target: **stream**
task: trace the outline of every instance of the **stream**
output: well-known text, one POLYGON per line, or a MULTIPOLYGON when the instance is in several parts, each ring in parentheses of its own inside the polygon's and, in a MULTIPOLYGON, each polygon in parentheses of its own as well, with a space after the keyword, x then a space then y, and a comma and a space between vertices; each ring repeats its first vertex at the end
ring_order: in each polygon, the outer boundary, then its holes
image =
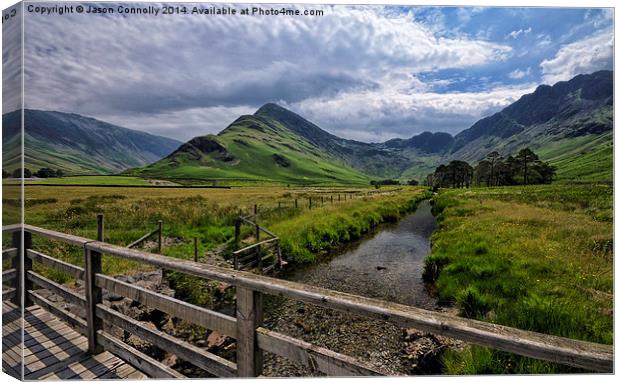
MULTIPOLYGON (((338 248, 337 253, 328 254, 324 261, 297 269, 284 276, 288 279, 340 291, 433 310, 443 310, 429 294, 422 280, 424 258, 430 254, 430 239, 436 223, 428 201, 422 201, 414 213, 409 214, 396 223, 383 224, 363 239, 338 248)), ((362 360, 387 374, 433 374, 441 372, 437 357, 445 347, 445 341, 432 335, 410 330, 403 330, 387 322, 370 319, 290 300, 276 299, 267 302, 265 322, 269 328, 362 360)), ((273 355, 266 355, 264 376, 319 376, 320 374, 273 355)))

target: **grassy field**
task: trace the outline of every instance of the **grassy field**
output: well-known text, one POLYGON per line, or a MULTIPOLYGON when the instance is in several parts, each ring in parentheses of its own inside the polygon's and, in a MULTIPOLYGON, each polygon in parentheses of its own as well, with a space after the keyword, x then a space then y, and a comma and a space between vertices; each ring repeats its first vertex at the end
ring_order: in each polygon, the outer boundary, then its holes
MULTIPOLYGON (((433 200, 433 211, 438 214, 439 228, 434 234, 432 255, 427 259, 424 276, 426 280, 434 282, 439 300, 444 303, 455 303, 463 316, 544 333, 607 344, 613 344, 613 188, 608 185, 559 185, 489 188, 441 191, 433 200)), ((494 351, 479 346, 462 352, 451 352, 445 357, 446 371, 452 374, 575 372, 569 368, 494 351)))
MULTIPOLYGON (((96 238, 96 215, 102 213, 105 217, 105 240, 113 244, 126 245, 156 228, 158 219, 164 221, 164 234, 169 244, 164 247, 164 255, 189 259, 193 257, 193 238, 198 236, 201 253, 221 246, 230 247, 234 233, 234 220, 239 213, 249 214, 257 203, 259 210, 259 223, 281 236, 284 256, 290 261, 304 262, 311 261, 331 247, 359 236, 380 222, 394 219, 400 214, 415 207, 418 200, 429 195, 422 187, 388 187, 377 190, 369 188, 303 188, 281 187, 250 187, 230 189, 180 189, 150 188, 146 190, 138 188, 62 187, 39 187, 26 188, 26 223, 90 238, 96 238), (308 209, 309 198, 313 199, 314 208, 308 209), (294 199, 298 199, 298 209, 294 208, 294 199)), ((34 247, 70 263, 81 264, 83 255, 81 249, 35 237, 34 247)), ((125 273, 144 269, 131 262, 104 256, 103 271, 109 274, 125 273)), ((4 221, 17 214, 18 208, 13 199, 4 198, 4 221)), ((243 227, 242 236, 248 238, 252 235, 250 227, 243 227)))
POLYGON ((542 160, 548 160, 551 164, 557 168, 556 179, 561 182, 568 181, 593 182, 606 182, 611 183, 613 180, 613 133, 611 131, 600 135, 588 135, 579 137, 555 140, 536 150, 542 160))
MULTIPOLYGON (((106 175, 104 176, 70 176, 59 178, 51 178, 31 180, 27 181, 28 184, 40 184, 63 185, 116 185, 123 186, 127 185, 134 186, 143 186, 159 184, 166 184, 171 182, 144 179, 139 177, 125 176, 106 175)), ((17 183, 17 181, 8 181, 12 183, 17 183)))

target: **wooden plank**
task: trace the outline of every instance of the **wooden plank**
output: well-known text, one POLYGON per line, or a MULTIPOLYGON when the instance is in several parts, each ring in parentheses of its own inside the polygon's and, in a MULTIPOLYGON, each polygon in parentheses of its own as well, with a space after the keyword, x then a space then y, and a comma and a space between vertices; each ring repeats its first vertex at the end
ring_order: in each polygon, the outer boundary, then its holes
POLYGON ((134 320, 100 304, 97 307, 97 315, 103 320, 108 323, 119 327, 151 343, 160 348, 172 353, 185 360, 201 368, 214 375, 221 377, 232 377, 236 376, 236 368, 235 364, 214 354, 210 353, 166 333, 144 326, 142 322, 134 320))
POLYGON ((27 366, 34 362, 39 361, 46 365, 49 365, 50 360, 54 360, 58 361, 71 356, 82 353, 86 350, 87 339, 84 337, 78 334, 78 336, 66 340, 66 341, 55 344, 46 348, 37 348, 35 354, 34 352, 24 357, 24 362, 27 366), (40 353, 47 353, 48 355, 42 357, 40 353))
POLYGON ((10 249, 6 249, 2 250, 2 260, 5 261, 17 256, 18 252, 18 249, 16 248, 8 248, 10 249))
POLYGON ((79 295, 68 288, 44 277, 39 275, 33 271, 28 271, 27 278, 39 286, 61 296, 65 301, 72 303, 81 307, 85 308, 86 304, 85 298, 79 295))
POLYGON ((158 233, 159 233, 159 229, 157 229, 147 234, 146 234, 140 238, 126 246, 128 248, 132 248, 136 246, 152 236, 158 233))
POLYGON ((79 379, 91 380, 98 379, 103 375, 111 371, 113 371, 120 366, 124 364, 124 361, 116 357, 109 352, 103 352, 91 358, 91 363, 87 365, 87 367, 79 373, 79 379))
POLYGON ((56 231, 51 230, 26 224, 23 229, 28 232, 54 240, 60 241, 71 244, 82 246, 92 240, 73 235, 61 233, 56 231))
POLYGON ((71 363, 78 362, 88 359, 92 356, 84 352, 83 353, 77 354, 63 360, 63 362, 57 362, 53 364, 46 366, 39 362, 31 365, 26 365, 25 372, 25 380, 33 380, 42 379, 43 376, 46 376, 51 374, 58 373, 62 370, 66 370, 66 366, 71 363))
MULTIPOLYGON (((183 272, 195 276, 207 278, 269 294, 284 296, 297 300, 392 322, 403 327, 410 327, 521 355, 596 371, 613 372, 613 346, 605 345, 557 337, 448 315, 444 313, 427 311, 422 309, 333 291, 321 288, 218 267, 134 250, 99 242, 91 242, 84 239, 80 242, 89 249, 142 262, 167 269, 183 272)), ((27 225, 26 229, 36 233, 41 229, 27 225)), ((54 238, 58 235, 65 235, 46 230, 47 234, 54 238)))
POLYGON ((56 259, 52 257, 36 251, 29 249, 27 252, 27 256, 33 260, 38 261, 44 265, 55 269, 64 273, 66 273, 77 279, 84 279, 84 269, 69 263, 56 259))
POLYGON ((238 327, 237 354, 237 359, 238 377, 256 377, 262 374, 262 352, 256 342, 256 329, 262 322, 263 317, 262 300, 262 294, 249 289, 237 287, 236 314, 238 327))
POLYGON ((276 237, 277 238, 268 239, 245 247, 234 252, 232 253, 235 254, 239 254, 245 251, 249 250, 258 246, 265 245, 276 241, 280 239, 276 237))
POLYGON ((184 320, 218 332, 222 334, 233 338, 237 338, 236 318, 221 313, 181 301, 169 296, 154 292, 144 288, 121 281, 105 275, 98 274, 96 278, 96 285, 112 293, 120 295, 139 302, 144 305, 150 308, 154 308, 184 320))
POLYGON ((267 234, 273 238, 277 238, 279 237, 272 232, 263 227, 248 219, 244 217, 239 217, 243 220, 248 224, 255 226, 257 226, 259 230, 260 230, 267 234))
POLYGON ((557 337, 454 316, 443 313, 330 290, 318 287, 219 267, 155 254, 149 254, 104 243, 92 242, 85 246, 113 255, 196 276, 215 280, 269 294, 287 297, 321 306, 387 321, 406 328, 412 327, 424 331, 446 336, 516 354, 596 371, 613 372, 613 346, 557 337))
POLYGON ((33 291, 28 291, 29 296, 35 304, 40 306, 45 309, 53 315, 62 320, 81 334, 86 335, 87 331, 87 326, 86 321, 76 315, 66 311, 58 307, 48 300, 33 291))
POLYGON ((9 269, 2 272, 2 283, 8 282, 14 279, 17 275, 17 270, 15 269, 9 269))
POLYGON ((81 334, 70 328, 67 329, 71 330, 55 338, 47 339, 47 337, 43 336, 39 339, 44 341, 29 342, 24 350, 24 357, 31 355, 35 355, 41 352, 52 348, 56 346, 61 346, 66 343, 73 343, 72 341, 85 338, 81 334))
POLYGON ((13 225, 8 225, 2 226, 2 232, 5 233, 11 233, 15 231, 19 231, 23 228, 22 224, 11 224, 13 225))
POLYGON ((100 330, 97 333, 97 341, 102 344, 104 348, 117 356, 152 378, 165 378, 169 379, 174 378, 186 378, 184 375, 161 363, 149 357, 128 345, 125 344, 119 340, 100 330))
POLYGON ((2 300, 9 300, 13 299, 17 297, 17 292, 15 288, 6 288, 8 289, 3 289, 2 294, 2 300))

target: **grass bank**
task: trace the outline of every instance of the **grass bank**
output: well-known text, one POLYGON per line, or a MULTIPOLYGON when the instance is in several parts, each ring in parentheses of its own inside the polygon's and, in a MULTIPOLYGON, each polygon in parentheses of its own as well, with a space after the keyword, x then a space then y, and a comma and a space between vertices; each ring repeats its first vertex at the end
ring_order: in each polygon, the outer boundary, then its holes
MULTIPOLYGON (((378 190, 368 187, 328 187, 320 188, 298 187, 251 187, 228 189, 179 189, 151 188, 147 190, 118 187, 105 188, 91 187, 41 187, 26 188, 26 223, 89 238, 96 238, 96 215, 102 213, 105 217, 105 241, 124 246, 156 228, 158 220, 163 220, 165 238, 164 255, 187 259, 193 259, 193 238, 198 237, 201 257, 208 250, 232 244, 234 232, 234 220, 240 211, 246 214, 253 210, 254 203, 259 206, 259 223, 282 237, 285 257, 291 261, 311 261, 313 255, 340 243, 357 238, 378 223, 396 218, 403 212, 409 210, 423 197, 428 196, 428 191, 420 187, 386 187, 378 190), (309 198, 313 199, 313 209, 309 208, 309 198), (295 209, 295 199, 299 205, 295 209)), ((82 249, 35 236, 34 243, 35 249, 74 264, 83 265, 82 249)), ((104 255, 103 270, 105 274, 121 274, 141 271, 148 268, 137 263, 104 255)), ((39 269, 58 282, 70 281, 68 277, 50 270, 39 269)), ((246 225, 241 236, 251 241, 252 229, 246 225)), ((10 207, 18 201, 5 196, 4 207, 10 207)), ((3 240, 6 246, 11 240, 7 237, 3 240)))
POLYGON ((292 261, 299 262, 313 262, 324 252, 340 244, 357 239, 381 223, 397 221, 404 213, 414 211, 420 201, 431 196, 429 190, 417 189, 412 192, 402 192, 387 198, 364 197, 343 206, 329 206, 323 209, 317 209, 271 225, 270 228, 280 236, 283 250, 292 261))
MULTIPOLYGON (((613 188, 607 185, 548 185, 542 186, 487 188, 442 191, 433 199, 433 209, 438 218, 439 226, 433 236, 432 254, 426 261, 424 278, 435 285, 440 302, 456 304, 463 316, 538 332, 607 344, 613 343, 613 242, 612 210, 613 188)), ((462 352, 448 354, 444 359, 447 373, 456 374, 575 372, 570 368, 474 346, 462 352)))

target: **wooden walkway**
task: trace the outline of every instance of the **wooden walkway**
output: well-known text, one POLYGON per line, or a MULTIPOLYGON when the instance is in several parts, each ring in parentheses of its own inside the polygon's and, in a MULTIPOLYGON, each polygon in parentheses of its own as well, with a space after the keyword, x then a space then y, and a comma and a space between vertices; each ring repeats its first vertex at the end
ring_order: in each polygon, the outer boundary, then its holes
MULTIPOLYGON (((24 317, 24 380, 75 379, 147 379, 144 374, 107 351, 94 356, 87 352, 88 346, 87 338, 83 336, 39 306, 35 305, 26 309, 24 317)), ((21 373, 21 319, 19 309, 13 304, 4 302, 2 315, 3 321, 3 369, 10 375, 18 377, 21 373)))

